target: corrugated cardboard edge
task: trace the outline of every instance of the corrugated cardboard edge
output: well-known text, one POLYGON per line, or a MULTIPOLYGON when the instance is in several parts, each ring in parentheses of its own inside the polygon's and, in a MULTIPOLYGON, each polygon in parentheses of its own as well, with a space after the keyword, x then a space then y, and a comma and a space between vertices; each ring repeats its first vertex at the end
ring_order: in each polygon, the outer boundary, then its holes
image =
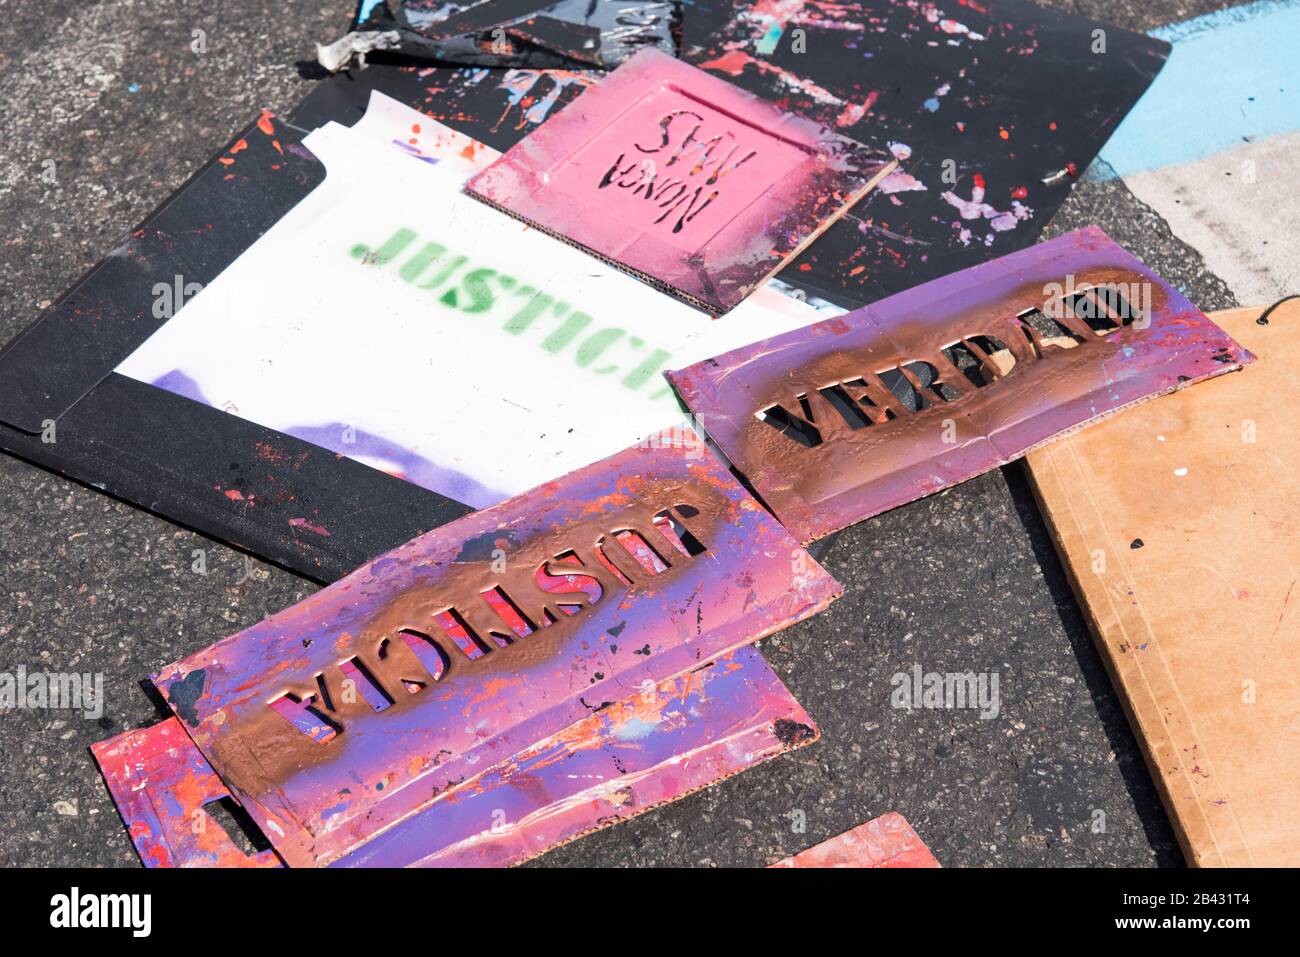
POLYGON ((845 216, 853 207, 866 198, 886 177, 900 168, 898 160, 888 160, 882 165, 878 172, 853 193, 834 211, 827 216, 795 249, 779 260, 736 301, 730 304, 706 301, 668 282, 587 246, 578 240, 519 213, 494 199, 466 187, 465 194, 545 235, 578 249, 610 266, 630 275, 660 292, 673 297, 714 318, 720 318, 742 303, 776 274, 790 265, 829 228, 845 216))

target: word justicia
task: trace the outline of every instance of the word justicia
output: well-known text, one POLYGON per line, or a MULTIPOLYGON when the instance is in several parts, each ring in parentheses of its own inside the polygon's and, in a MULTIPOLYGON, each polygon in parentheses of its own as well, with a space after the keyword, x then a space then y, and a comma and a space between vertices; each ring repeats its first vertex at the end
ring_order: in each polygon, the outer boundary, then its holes
POLYGON ((38 671, 29 672, 22 664, 13 672, 0 672, 0 711, 12 709, 40 709, 81 711, 85 717, 94 720, 103 716, 103 673, 50 673, 38 671))
POLYGON ((566 546, 562 533, 547 551, 552 557, 533 567, 508 568, 505 557, 476 563, 448 585, 444 608, 425 621, 400 629, 374 646, 354 647, 349 656, 321 672, 298 680, 268 706, 316 743, 327 743, 343 730, 349 714, 382 711, 444 679, 452 669, 484 660, 489 664, 499 655, 509 656, 516 643, 525 648, 544 631, 582 613, 610 595, 652 579, 708 550, 686 525, 701 513, 695 507, 681 503, 652 513, 623 515, 588 547, 566 546))
MULTIPOLYGON (((555 294, 536 288, 505 272, 479 265, 436 241, 417 242, 417 231, 402 227, 376 248, 360 243, 351 246, 350 257, 369 267, 386 267, 406 256, 396 270, 400 278, 419 291, 441 290, 436 302, 450 310, 500 320, 500 330, 516 338, 541 331, 540 349, 547 354, 569 356, 578 368, 617 380, 622 387, 636 393, 657 377, 672 354, 617 326, 601 325, 589 314, 555 294)), ((647 396, 651 400, 671 399, 671 390, 665 387, 647 396)))
POLYGON ((999 673, 970 672, 956 673, 924 672, 919 662, 908 672, 897 672, 890 678, 893 689, 890 700, 892 708, 908 710, 917 709, 937 710, 978 709, 982 720, 994 720, 1000 712, 999 673))
POLYGON ((671 111, 659 120, 660 143, 647 146, 633 143, 636 154, 620 153, 599 182, 598 190, 613 186, 647 202, 651 213, 662 210, 653 221, 655 226, 671 220, 673 233, 679 232, 719 197, 719 180, 754 158, 756 150, 742 148, 733 132, 726 130, 707 137, 700 134, 705 118, 689 109, 671 111))

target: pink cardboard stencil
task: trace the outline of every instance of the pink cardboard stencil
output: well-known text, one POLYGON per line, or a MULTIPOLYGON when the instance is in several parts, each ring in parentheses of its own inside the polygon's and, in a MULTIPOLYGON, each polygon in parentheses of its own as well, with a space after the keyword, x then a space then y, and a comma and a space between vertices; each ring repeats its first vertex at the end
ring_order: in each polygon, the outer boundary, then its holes
POLYGON ((715 315, 728 311, 801 250, 896 166, 890 156, 793 114, 658 51, 643 50, 468 182, 466 190, 480 199, 576 245, 715 315))

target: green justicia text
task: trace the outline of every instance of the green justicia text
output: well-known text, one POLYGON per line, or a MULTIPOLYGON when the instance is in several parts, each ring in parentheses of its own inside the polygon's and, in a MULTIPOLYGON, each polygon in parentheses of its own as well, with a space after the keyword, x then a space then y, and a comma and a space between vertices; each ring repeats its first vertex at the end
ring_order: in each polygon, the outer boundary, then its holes
MULTIPOLYGON (((401 279, 421 290, 442 290, 436 301, 461 313, 501 313, 500 330, 517 337, 532 329, 547 329, 538 346, 551 355, 568 355, 577 366, 599 375, 620 376, 619 383, 629 390, 640 390, 661 371, 672 353, 649 345, 642 339, 619 327, 594 325, 593 317, 550 294, 495 269, 475 267, 466 256, 453 253, 443 245, 432 241, 419 244, 416 231, 401 227, 376 249, 360 243, 350 248, 351 257, 366 266, 387 267, 406 257, 396 268, 401 279), (615 346, 632 358, 627 366, 611 360, 609 354, 615 346)), ((653 401, 673 396, 667 386, 647 397, 653 401)))

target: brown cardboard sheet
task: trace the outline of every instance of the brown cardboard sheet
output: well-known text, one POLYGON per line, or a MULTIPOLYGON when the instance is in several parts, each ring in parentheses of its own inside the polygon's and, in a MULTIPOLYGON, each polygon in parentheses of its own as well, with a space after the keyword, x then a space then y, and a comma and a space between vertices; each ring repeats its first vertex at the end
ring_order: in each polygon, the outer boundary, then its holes
POLYGON ((1300 299, 1281 303, 1263 322, 1261 307, 1220 312, 1210 318, 1260 359, 1237 375, 1224 376, 1143 405, 1030 453, 1027 460, 1032 484, 1094 636, 1160 789, 1188 862, 1196 866, 1300 866, 1300 478, 1300 299))

